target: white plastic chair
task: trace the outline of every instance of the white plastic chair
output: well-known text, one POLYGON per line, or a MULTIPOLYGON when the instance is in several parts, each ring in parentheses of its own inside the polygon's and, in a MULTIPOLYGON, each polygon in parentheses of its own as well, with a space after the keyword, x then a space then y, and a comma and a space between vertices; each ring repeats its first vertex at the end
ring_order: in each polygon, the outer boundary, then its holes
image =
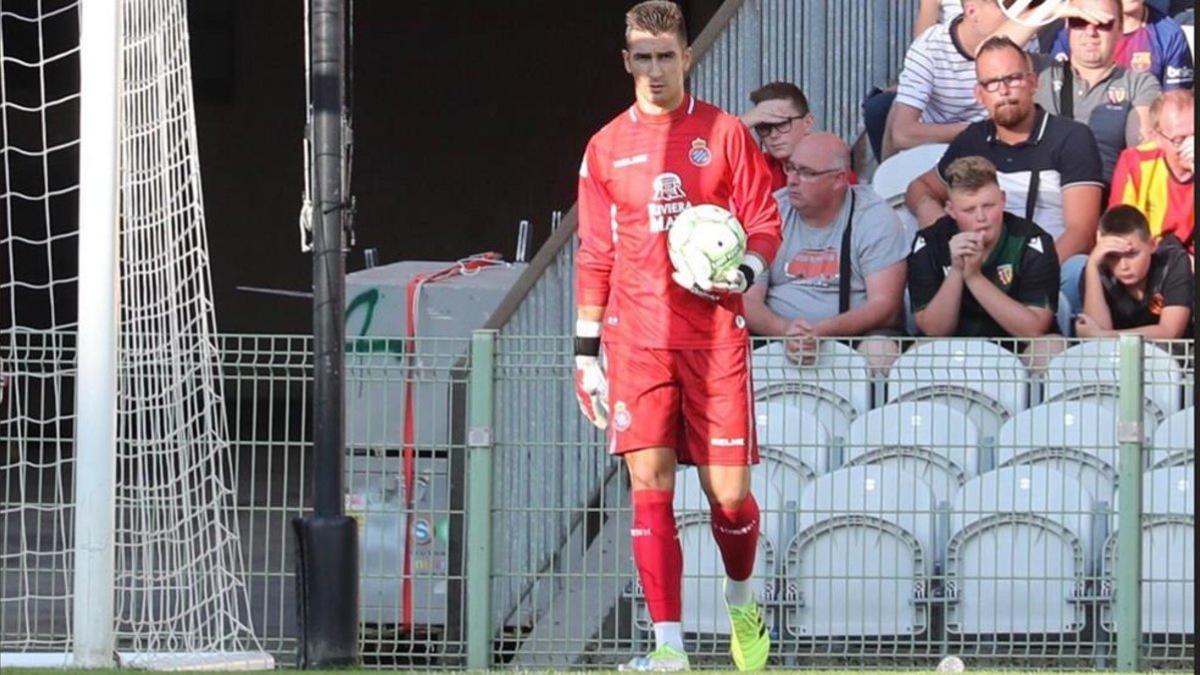
POLYGON ((1006 422, 997 435, 995 453, 996 466, 1033 465, 1054 469, 1078 481, 1095 499, 1111 502, 1118 470, 1118 448, 1115 416, 1098 404, 1088 401, 1054 401, 1025 410, 1006 422))
MULTIPOLYGON (((1047 367, 1044 379, 1045 401, 1066 400, 1091 400, 1110 410, 1114 415, 1118 412, 1120 375, 1119 341, 1108 339, 1087 341, 1073 346, 1052 358, 1047 367)), ((1145 343, 1143 354, 1144 384, 1143 389, 1147 426, 1156 426, 1181 407, 1181 387, 1185 379, 1181 367, 1170 353, 1150 343, 1145 343)))
POLYGON ((830 441, 844 437, 852 420, 871 408, 870 379, 866 357, 836 340, 822 340, 813 365, 797 364, 788 356, 783 342, 776 341, 755 349, 752 355, 752 374, 755 396, 759 404, 769 401, 789 401, 821 422, 830 435, 830 441))

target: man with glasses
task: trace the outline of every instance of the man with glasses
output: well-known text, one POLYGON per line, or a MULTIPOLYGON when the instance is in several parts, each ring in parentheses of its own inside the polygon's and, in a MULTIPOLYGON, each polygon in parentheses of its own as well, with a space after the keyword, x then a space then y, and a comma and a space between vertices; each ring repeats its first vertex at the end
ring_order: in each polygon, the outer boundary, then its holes
POLYGON ((753 107, 741 116, 741 121, 753 130, 763 145, 763 153, 772 174, 772 192, 781 188, 786 184, 786 176, 783 167, 799 142, 813 130, 814 118, 809 108, 808 100, 800 88, 793 83, 780 81, 769 83, 753 91, 750 96, 753 107))
POLYGON ((1151 234, 1157 239, 1177 240, 1194 256, 1194 232, 1195 214, 1194 189, 1195 172, 1194 161, 1194 95, 1189 90, 1176 90, 1163 93, 1150 107, 1151 139, 1140 146, 1126 149, 1118 160, 1114 174, 1109 205, 1127 204, 1138 208, 1148 218, 1151 234))
POLYGON ((1035 77, 1028 54, 1006 37, 994 37, 983 43, 976 58, 977 83, 974 92, 990 113, 991 119, 974 123, 953 140, 936 168, 920 176, 909 186, 905 202, 923 228, 943 217, 948 193, 944 171, 956 158, 980 155, 995 164, 1004 193, 1006 210, 1040 226, 1054 238, 1057 257, 1062 266, 1062 289, 1073 307, 1080 306, 1079 281, 1089 252, 1094 244, 1103 186, 1103 168, 1094 135, 1087 126, 1061 116, 1051 115, 1034 103, 1035 77))
MULTIPOLYGON (((1115 12, 1106 11, 1095 18, 1101 26, 1121 31, 1114 58, 1118 65, 1133 72, 1145 72, 1156 78, 1165 90, 1190 89, 1194 83, 1193 59, 1181 26, 1164 12, 1143 0, 1121 0, 1120 5, 1115 12)), ((1064 58, 1074 54, 1074 47, 1070 42, 1069 28, 1063 28, 1058 34, 1051 50, 1053 57, 1064 58)), ((1072 0, 1068 5, 1081 6, 1085 0, 1072 0)), ((1075 16, 1076 21, 1085 20, 1075 16)), ((1019 40, 1019 36, 1009 35, 1019 40)))
POLYGON ((746 318, 752 333, 765 336, 788 336, 787 352, 799 360, 814 355, 819 337, 876 336, 856 342, 856 347, 867 356, 874 369, 885 370, 900 351, 895 341, 881 336, 898 335, 902 317, 907 243, 903 227, 893 210, 869 188, 848 185, 849 149, 841 139, 830 133, 812 133, 798 143, 786 165, 787 186, 775 193, 783 223, 783 243, 773 263, 744 295, 746 318))
POLYGON ((1131 71, 1117 64, 1114 58, 1121 34, 1121 0, 1078 0, 1080 6, 1094 12, 1112 14, 1115 18, 1105 23, 1094 23, 1075 17, 1067 19, 1067 34, 1070 47, 1070 61, 1058 61, 1044 56, 1037 59, 1040 72, 1035 102, 1053 114, 1066 116, 1088 125, 1095 135, 1103 164, 1105 182, 1111 181, 1118 155, 1127 147, 1135 147, 1149 130, 1149 107, 1161 91, 1157 80, 1149 73, 1131 71))

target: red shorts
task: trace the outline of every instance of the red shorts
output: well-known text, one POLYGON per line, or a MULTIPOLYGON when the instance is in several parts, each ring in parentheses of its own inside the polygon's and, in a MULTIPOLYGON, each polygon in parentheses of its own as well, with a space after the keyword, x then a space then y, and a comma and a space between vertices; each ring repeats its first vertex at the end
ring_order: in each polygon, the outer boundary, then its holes
POLYGON ((609 452, 617 455, 652 447, 675 448, 678 463, 694 465, 749 465, 758 463, 758 451, 754 428, 752 386, 749 368, 748 344, 710 349, 671 350, 608 344, 604 347, 609 385, 609 452))

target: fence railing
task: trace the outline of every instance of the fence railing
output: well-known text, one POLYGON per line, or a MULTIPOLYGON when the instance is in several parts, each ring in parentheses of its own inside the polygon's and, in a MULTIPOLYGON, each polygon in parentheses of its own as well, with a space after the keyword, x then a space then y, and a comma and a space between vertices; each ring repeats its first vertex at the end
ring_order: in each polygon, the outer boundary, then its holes
MULTIPOLYGON (((775 665, 929 667, 949 653, 976 664, 1010 668, 1194 667, 1194 371, 1192 343, 1039 342, 1043 349, 981 341, 905 341, 890 367, 870 368, 861 352, 829 339, 811 357, 792 352, 784 340, 758 345, 753 358, 757 431, 762 461, 753 471, 753 489, 763 511, 757 594, 767 608, 775 665)), ((628 484, 622 467, 574 407, 570 336, 508 336, 481 330, 472 339, 362 340, 349 343, 347 371, 347 511, 360 520, 362 648, 366 665, 379 668, 608 667, 647 647, 652 635, 628 548, 628 484)), ((219 340, 254 631, 282 664, 295 660, 294 562, 287 521, 307 508, 311 478, 310 412, 311 342, 307 337, 226 335, 219 340)), ((720 599, 721 565, 708 530, 708 507, 692 471, 678 473, 676 508, 685 555, 684 626, 694 664, 726 666, 728 629, 720 599)), ((13 520, 38 504, 12 502, 18 493, 39 500, 69 498, 51 486, 16 493, 13 449, 54 447, 69 459, 72 444, 52 427, 21 426, 6 416, 0 430, 5 453, 0 574, 6 589, 17 587, 11 554, 18 532, 49 542, 60 523, 13 520)), ((4 375, 18 388, 48 369, 70 373, 70 351, 2 345, 4 375)), ((18 617, 7 593, 0 607, 0 640, 32 621, 37 644, 52 645, 63 626, 50 617, 18 617)), ((46 578, 68 579, 68 554, 44 556, 46 578)))

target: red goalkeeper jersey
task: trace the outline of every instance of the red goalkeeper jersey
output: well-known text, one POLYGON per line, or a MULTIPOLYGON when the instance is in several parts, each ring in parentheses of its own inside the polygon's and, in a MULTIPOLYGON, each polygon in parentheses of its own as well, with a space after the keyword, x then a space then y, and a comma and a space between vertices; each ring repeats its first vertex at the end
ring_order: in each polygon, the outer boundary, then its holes
POLYGON ((706 348, 734 344, 748 339, 740 294, 725 294, 715 301, 692 293, 674 283, 667 248, 667 232, 677 215, 689 206, 712 203, 732 211, 747 233, 747 249, 761 256, 768 268, 781 242, 780 218, 771 191, 771 174, 746 127, 737 118, 688 95, 677 109, 665 115, 648 115, 632 106, 594 135, 588 145, 580 171, 578 207, 579 249, 576 258, 576 301, 579 306, 606 306, 603 331, 604 341, 656 348, 706 348))

